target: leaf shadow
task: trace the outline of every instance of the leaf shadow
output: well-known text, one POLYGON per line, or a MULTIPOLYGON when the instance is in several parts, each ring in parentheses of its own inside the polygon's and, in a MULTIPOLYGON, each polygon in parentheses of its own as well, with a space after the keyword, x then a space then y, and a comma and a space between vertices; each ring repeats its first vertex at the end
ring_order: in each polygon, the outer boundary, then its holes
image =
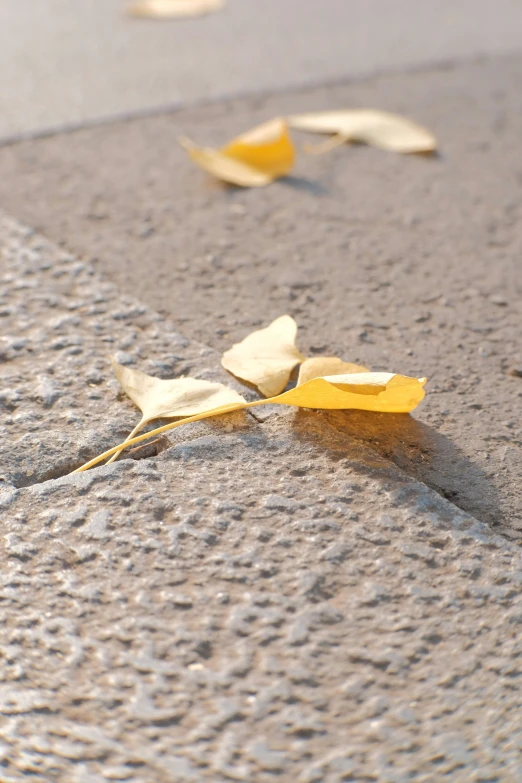
POLYGON ((291 175, 287 175, 279 180, 280 183, 289 187, 294 190, 308 193, 315 196, 323 196, 328 195, 328 190, 323 184, 317 181, 302 177, 291 175))
POLYGON ((458 448, 451 440, 428 425, 407 414, 376 413, 361 411, 299 411, 294 420, 294 431, 298 438, 312 440, 327 450, 334 451, 339 455, 339 448, 346 451, 345 456, 364 460, 364 452, 377 455, 394 464, 409 476, 423 483, 462 510, 491 525, 497 525, 502 517, 501 504, 497 489, 482 469, 458 448))
POLYGON ((424 151, 418 151, 410 153, 406 153, 406 156, 415 159, 419 159, 430 160, 434 162, 439 162, 444 159, 444 155, 442 153, 438 148, 434 150, 424 151))
MULTIPOLYGON (((278 179, 266 187, 270 187, 276 184, 282 184, 294 190, 304 192, 316 196, 326 196, 329 192, 327 188, 319 182, 303 177, 291 175, 287 175, 278 179)), ((244 194, 248 188, 219 180, 215 179, 209 181, 209 186, 215 190, 233 197, 239 194, 244 194)))

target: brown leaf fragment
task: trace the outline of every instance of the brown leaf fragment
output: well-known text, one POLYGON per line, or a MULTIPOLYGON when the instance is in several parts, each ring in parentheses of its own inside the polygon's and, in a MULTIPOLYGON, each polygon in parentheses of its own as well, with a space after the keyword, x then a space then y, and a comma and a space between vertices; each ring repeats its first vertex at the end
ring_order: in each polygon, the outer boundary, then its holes
POLYGON ((522 378, 522 363, 521 361, 518 365, 514 365, 508 369, 508 374, 513 377, 515 377, 522 378))

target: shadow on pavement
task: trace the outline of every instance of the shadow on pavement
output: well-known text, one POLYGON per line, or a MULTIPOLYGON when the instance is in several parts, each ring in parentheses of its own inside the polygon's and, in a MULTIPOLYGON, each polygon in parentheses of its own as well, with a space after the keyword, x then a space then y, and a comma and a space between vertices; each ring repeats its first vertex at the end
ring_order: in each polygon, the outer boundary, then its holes
POLYGON ((328 194, 327 188, 319 182, 307 178, 288 175, 280 179, 281 183, 295 190, 306 192, 312 195, 319 196, 323 196, 328 194))
POLYGON ((502 521, 502 513, 498 493, 486 474, 446 437, 408 414, 385 414, 360 411, 332 411, 316 412, 300 411, 294 421, 299 436, 307 439, 307 435, 327 449, 339 453, 339 443, 332 444, 331 427, 339 434, 348 436, 355 445, 368 447, 375 453, 397 465, 403 472, 424 483, 455 505, 486 523, 497 525, 502 521), (306 417, 325 417, 330 427, 322 429, 325 435, 321 438, 321 427, 309 426, 311 422, 306 417))

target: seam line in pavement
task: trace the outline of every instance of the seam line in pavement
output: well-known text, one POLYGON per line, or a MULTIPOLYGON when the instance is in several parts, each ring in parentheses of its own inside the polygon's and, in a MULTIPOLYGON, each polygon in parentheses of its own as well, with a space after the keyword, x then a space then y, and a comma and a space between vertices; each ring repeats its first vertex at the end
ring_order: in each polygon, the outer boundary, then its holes
MULTIPOLYGON (((58 262, 64 258, 73 263, 77 262, 78 269, 73 275, 86 274, 89 280, 87 289, 92 292, 95 288, 110 293, 110 297, 116 302, 120 300, 130 303, 141 312, 148 312, 159 329, 162 327, 166 335, 170 333, 198 349, 204 351, 206 356, 215 358, 217 366, 211 369, 212 374, 223 374, 219 360, 219 354, 211 347, 200 341, 192 340, 179 331, 171 321, 140 301, 136 296, 129 297, 122 293, 116 284, 104 279, 90 263, 79 262, 76 256, 61 249, 43 234, 27 226, 5 211, 0 211, 0 228, 9 233, 10 228, 13 232, 13 236, 29 237, 43 247, 50 258, 57 262, 56 273, 63 274, 58 262)), ((6 489, 19 491, 28 490, 32 487, 57 481, 69 475, 71 470, 78 466, 78 455, 65 456, 53 475, 33 475, 34 480, 18 486, 10 484, 6 489)), ((412 476, 393 461, 386 458, 382 460, 413 485, 417 485, 430 493, 434 493, 438 498, 452 508, 457 515, 465 514, 480 522, 480 519, 469 512, 465 511, 417 477, 412 476)), ((30 262, 23 271, 24 276, 31 276, 40 271, 37 267, 32 270, 30 262)), ((231 376, 228 383, 241 389, 248 398, 248 392, 231 376)), ((250 413, 251 424, 262 429, 263 423, 250 413)), ((201 436, 197 432, 187 440, 196 440, 201 436)), ((373 454, 378 454, 370 446, 369 451, 373 454)), ((199 370, 194 367, 193 372, 197 375, 199 370)), ((286 412, 280 412, 278 416, 283 417, 286 412)), ((117 436, 114 432, 111 436, 113 440, 117 436)), ((74 439, 74 435, 69 435, 69 440, 74 439)), ((41 285, 42 293, 45 289, 45 285, 41 285)), ((175 443, 168 448, 176 447, 175 443)), ((106 464, 98 467, 105 468, 106 464)))
POLYGON ((460 58, 452 58, 426 63, 411 67, 401 67, 372 71, 354 76, 341 76, 333 79, 303 82, 278 89, 243 91, 227 93, 215 98, 183 102, 169 103, 150 108, 119 113, 81 122, 52 126, 36 131, 23 132, 0 138, 0 147, 12 146, 25 141, 43 139, 62 134, 73 133, 80 130, 118 124, 168 114, 175 114, 181 111, 215 106, 231 101, 240 101, 254 98, 262 100, 272 96, 281 96, 287 94, 298 94, 312 89, 329 88, 344 84, 362 84, 370 80, 386 77, 399 77, 407 75, 421 75, 426 72, 450 70, 469 63, 479 62, 484 59, 508 59, 521 53, 521 49, 514 49, 508 52, 501 52, 497 58, 482 52, 471 57, 460 58))

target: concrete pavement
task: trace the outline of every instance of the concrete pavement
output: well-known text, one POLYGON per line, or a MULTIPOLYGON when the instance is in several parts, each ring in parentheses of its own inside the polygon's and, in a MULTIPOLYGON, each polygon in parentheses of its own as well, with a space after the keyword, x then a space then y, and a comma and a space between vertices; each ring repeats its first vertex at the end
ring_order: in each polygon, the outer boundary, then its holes
POLYGON ((520 688, 521 502, 521 379, 508 371, 520 363, 521 294, 520 165, 522 56, 505 53, 522 45, 518 2, 294 2, 231 0, 223 13, 191 22, 160 24, 125 19, 121 2, 0 2, 0 112, 0 203, 30 227, 0 212, 0 443, 0 537, 4 567, 0 588, 0 778, 7 783, 33 778, 54 783, 164 783, 292 780, 301 783, 424 783, 521 780, 520 688), (219 367, 219 353, 249 330, 287 311, 300 322, 299 347, 307 354, 334 353, 369 366, 430 375, 427 399, 413 417, 288 411, 258 418, 241 414, 183 427, 115 464, 69 478, 65 474, 127 433, 138 415, 112 378, 108 357, 163 377, 186 373, 235 383, 219 367), (442 147, 438 159, 399 157, 364 148, 342 148, 321 159, 301 155, 294 176, 261 191, 227 190, 191 166, 174 140, 181 131, 213 144, 278 113, 368 104, 405 113, 434 129, 442 147), (143 114, 170 106, 181 110, 91 127, 116 115, 143 114), (353 78, 408 65, 413 72, 353 78), (45 138, 52 127, 85 127, 45 138), (7 143, 22 135, 40 135, 36 140, 7 143))
POLYGON ((505 53, 522 47, 522 8, 518 0, 438 0, 434 3, 411 0, 261 0, 229 0, 225 9, 208 17, 163 23, 126 17, 124 0, 16 0, 0 0, 0 140, 103 120, 238 95, 278 91, 389 70, 505 53))
POLYGON ((522 58, 513 57, 426 72, 375 77, 353 84, 329 86, 255 99, 246 99, 29 141, 0 149, 0 203, 98 267, 98 271, 167 316, 184 334, 222 352, 251 330, 288 311, 300 323, 299 346, 308 355, 327 352, 378 369, 429 376, 428 398, 409 421, 420 422, 415 430, 384 434, 380 422, 375 429, 353 413, 341 417, 351 434, 369 440, 416 476, 479 518, 521 530, 522 500, 518 476, 522 473, 521 380, 508 373, 520 360, 520 326, 522 319, 519 140, 522 135, 522 58), (193 166, 175 140, 184 133, 203 143, 220 143, 245 128, 281 113, 343 106, 371 105, 402 112, 434 129, 442 151, 437 159, 399 156, 361 147, 343 147, 322 158, 300 154, 294 177, 258 191, 224 189, 193 166))
POLYGON ((28 776, 51 783, 165 783, 296 780, 302 783, 453 781, 520 780, 520 601, 522 577, 520 546, 459 509, 340 428, 334 416, 302 411, 270 416, 263 424, 242 413, 178 429, 165 438, 157 458, 128 459, 75 476, 59 478, 132 418, 129 400, 119 399, 106 359, 108 346, 128 353, 127 361, 173 362, 203 373, 218 357, 185 340, 147 308, 100 282, 90 269, 4 215, 0 219, 2 282, 16 291, 8 296, 11 353, 3 361, 19 377, 9 399, 3 398, 9 447, 3 461, 20 466, 31 432, 39 434, 40 452, 32 440, 33 470, 18 489, 6 483, 0 494, 2 537, 0 685, 0 776, 4 783, 22 783, 28 776))

